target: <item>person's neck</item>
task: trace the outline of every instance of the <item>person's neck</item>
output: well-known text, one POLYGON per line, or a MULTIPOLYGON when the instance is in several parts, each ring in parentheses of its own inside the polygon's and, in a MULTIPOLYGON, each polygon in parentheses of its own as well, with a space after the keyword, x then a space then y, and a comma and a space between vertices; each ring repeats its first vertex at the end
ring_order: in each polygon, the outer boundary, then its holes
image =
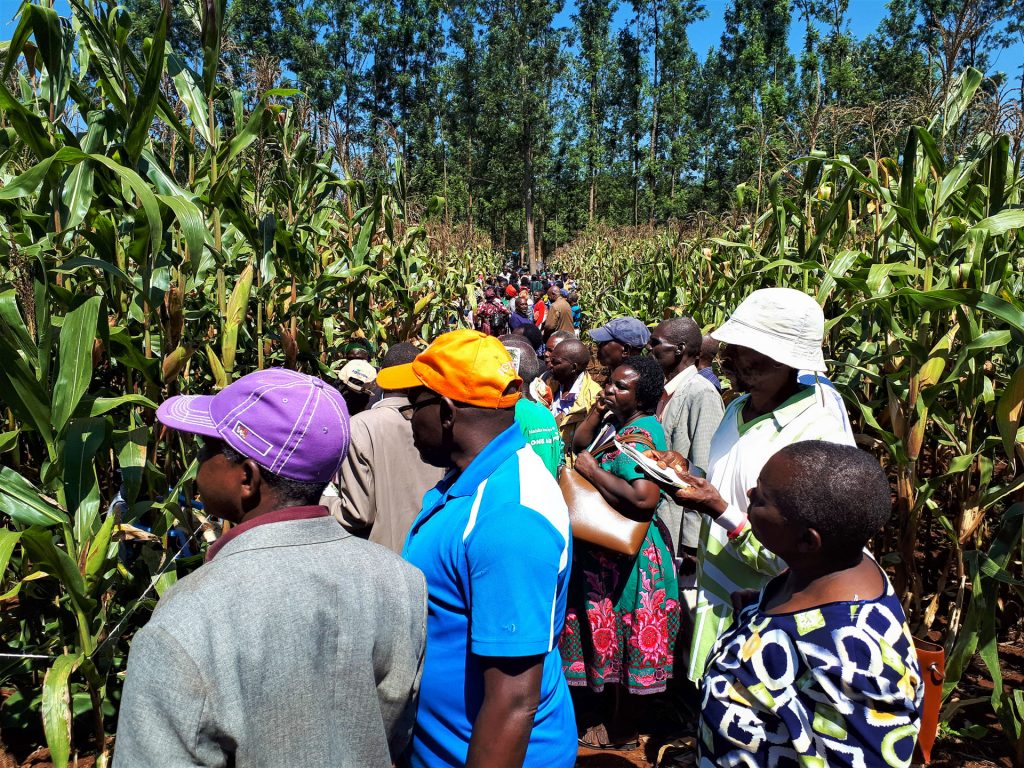
POLYGON ((561 393, 570 391, 575 384, 581 374, 579 373, 575 373, 567 380, 554 378, 558 385, 558 388, 555 393, 560 395, 561 393))
POLYGON ((674 368, 669 371, 665 372, 666 382, 670 381, 676 376, 695 364, 696 362, 696 358, 690 357, 682 357, 674 368))
POLYGON ((451 455, 452 464, 461 474, 481 452, 496 438, 510 426, 513 421, 512 419, 507 426, 499 423, 476 426, 464 442, 456 446, 451 455))
POLYGON ((829 603, 862 599, 876 599, 884 590, 877 566, 872 559, 862 552, 846 562, 837 564, 834 557, 825 557, 810 563, 790 563, 786 579, 777 592, 769 598, 766 608, 768 612, 791 612, 805 610, 829 603))
POLYGON ((619 430, 627 426, 632 422, 647 414, 639 409, 628 413, 615 414, 616 423, 619 425, 619 430))
POLYGON ((772 412, 800 391, 801 387, 794 374, 793 379, 781 388, 769 393, 761 393, 751 390, 744 415, 750 418, 761 416, 772 412))
POLYGON ((265 496, 260 499, 259 503, 247 511, 246 510, 236 524, 241 524, 276 511, 302 505, 300 505, 280 500, 275 495, 268 497, 265 496))

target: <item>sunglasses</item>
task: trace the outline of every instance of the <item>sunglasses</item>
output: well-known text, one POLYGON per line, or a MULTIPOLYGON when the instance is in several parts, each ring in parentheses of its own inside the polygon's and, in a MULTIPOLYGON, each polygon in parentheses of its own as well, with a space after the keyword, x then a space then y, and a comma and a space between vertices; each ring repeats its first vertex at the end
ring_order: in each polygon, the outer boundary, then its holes
POLYGON ((434 404, 440 403, 444 399, 440 396, 436 396, 431 398, 421 399, 414 403, 409 403, 397 408, 398 412, 402 414, 407 420, 411 420, 416 411, 434 404))

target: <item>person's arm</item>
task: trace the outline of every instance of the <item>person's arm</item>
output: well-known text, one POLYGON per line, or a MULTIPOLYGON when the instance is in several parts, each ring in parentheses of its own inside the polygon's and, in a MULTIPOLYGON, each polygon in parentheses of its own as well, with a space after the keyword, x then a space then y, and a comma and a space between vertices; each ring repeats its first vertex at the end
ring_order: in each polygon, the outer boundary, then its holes
POLYGON ((162 627, 146 626, 133 639, 119 711, 113 768, 135 768, 139 766, 158 766, 169 768, 198 768, 225 765, 234 758, 218 743, 216 730, 204 721, 208 696, 205 678, 185 648, 162 627))
POLYGON ((690 475, 676 452, 647 452, 646 454, 664 466, 672 468, 691 487, 679 488, 667 485, 663 487, 678 504, 709 516, 718 527, 724 530, 728 538, 728 548, 736 558, 759 573, 773 576, 782 572, 786 567, 784 561, 761 544, 751 531, 746 513, 734 505, 727 503, 715 487, 706 479, 690 475))
POLYGON ((544 655, 524 657, 503 657, 483 658, 484 699, 474 724, 466 764, 467 768, 518 768, 523 765, 539 702, 544 660, 544 655))
POLYGON ((711 442, 722 420, 724 412, 724 406, 720 395, 715 391, 704 389, 698 401, 692 404, 688 412, 688 429, 690 437, 690 443, 688 456, 692 464, 707 472, 709 460, 711 442))
POLYGON ((364 537, 368 535, 375 521, 376 510, 377 506, 376 502, 372 443, 370 435, 361 418, 354 418, 351 423, 351 440, 348 452, 339 469, 338 480, 338 501, 327 505, 343 527, 353 533, 364 537))
POLYGON ((623 515, 639 522, 651 521, 657 507, 660 496, 659 486, 651 481, 643 479, 628 481, 602 469, 589 451, 584 451, 577 456, 574 467, 583 477, 591 482, 610 506, 623 515))
POLYGON ((558 635, 551 632, 553 602, 568 575, 570 545, 568 517, 563 504, 560 511, 554 500, 545 514, 518 504, 491 503, 485 496, 476 523, 464 543, 469 574, 470 616, 470 650, 484 670, 484 697, 474 719, 467 764, 476 768, 522 766, 541 694, 543 661, 556 647, 558 635))

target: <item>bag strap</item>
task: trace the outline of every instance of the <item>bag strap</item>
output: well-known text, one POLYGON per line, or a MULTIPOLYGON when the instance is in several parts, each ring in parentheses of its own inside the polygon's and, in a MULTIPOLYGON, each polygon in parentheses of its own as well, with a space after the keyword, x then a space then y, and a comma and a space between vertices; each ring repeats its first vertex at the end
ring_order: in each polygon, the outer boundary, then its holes
POLYGON ((591 453, 596 456, 614 445, 615 440, 621 443, 630 443, 642 445, 649 450, 657 450, 652 440, 645 435, 636 432, 623 435, 621 437, 614 435, 608 440, 599 446, 592 448, 591 453))

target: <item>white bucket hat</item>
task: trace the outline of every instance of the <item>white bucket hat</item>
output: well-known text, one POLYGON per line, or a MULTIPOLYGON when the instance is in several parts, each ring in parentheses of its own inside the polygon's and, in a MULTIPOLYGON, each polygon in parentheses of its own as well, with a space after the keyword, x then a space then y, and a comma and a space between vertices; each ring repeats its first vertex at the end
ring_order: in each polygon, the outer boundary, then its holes
POLYGON ((753 291, 736 309, 723 325, 711 333, 712 338, 725 343, 749 348, 791 368, 824 373, 826 367, 822 351, 824 328, 824 313, 816 300, 798 290, 787 288, 768 288, 753 291))

